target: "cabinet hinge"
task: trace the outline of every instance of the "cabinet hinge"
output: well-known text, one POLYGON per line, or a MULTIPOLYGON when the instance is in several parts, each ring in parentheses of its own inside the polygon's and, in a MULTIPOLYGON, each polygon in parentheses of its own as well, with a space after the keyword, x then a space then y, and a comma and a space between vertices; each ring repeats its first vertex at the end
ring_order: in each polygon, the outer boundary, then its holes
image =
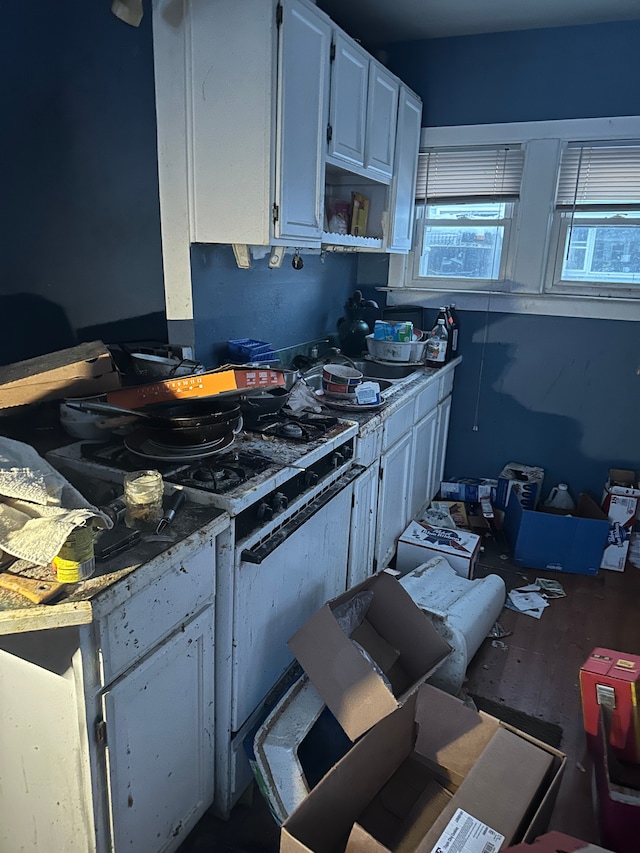
POLYGON ((273 205, 272 211, 272 215, 274 224, 278 221, 279 217, 279 207, 275 202, 273 205))
POLYGON ((326 135, 327 139, 327 143, 330 143, 332 139, 332 126, 330 123, 327 127, 327 131, 326 135))
POLYGON ((283 20, 283 8, 281 3, 278 3, 276 9, 276 23, 277 27, 281 27, 283 20))
POLYGON ((383 478, 383 469, 382 464, 379 469, 379 480, 381 481, 383 478))
POLYGON ((374 558, 372 562, 372 574, 374 574, 377 572, 377 568, 378 564, 377 558, 374 558))
POLYGON ((334 42, 331 43, 330 52, 330 62, 331 62, 335 61, 336 53, 336 47, 334 42))
POLYGON ((95 737, 97 744, 102 746, 106 745, 107 737, 106 722, 101 719, 96 722, 95 727, 95 737))

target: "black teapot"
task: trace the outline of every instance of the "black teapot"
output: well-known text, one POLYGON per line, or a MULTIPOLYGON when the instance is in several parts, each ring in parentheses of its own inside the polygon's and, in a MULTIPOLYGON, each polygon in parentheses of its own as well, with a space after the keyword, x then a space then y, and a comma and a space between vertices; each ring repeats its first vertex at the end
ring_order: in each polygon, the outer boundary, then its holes
POLYGON ((372 300, 363 300, 361 291, 356 290, 344 305, 345 316, 340 318, 337 323, 338 336, 341 350, 348 357, 359 357, 367 349, 365 337, 372 331, 369 324, 374 313, 373 309, 378 309, 378 304, 372 300))

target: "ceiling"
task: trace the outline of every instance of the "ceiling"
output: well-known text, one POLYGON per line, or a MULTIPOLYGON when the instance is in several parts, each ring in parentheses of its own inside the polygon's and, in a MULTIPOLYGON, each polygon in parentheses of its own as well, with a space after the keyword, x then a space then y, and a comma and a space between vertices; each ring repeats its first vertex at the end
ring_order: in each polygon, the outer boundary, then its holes
POLYGON ((391 0, 317 0, 319 6, 350 34, 370 46, 392 42, 541 28, 600 23, 627 20, 640 19, 640 2, 636 0, 391 0))

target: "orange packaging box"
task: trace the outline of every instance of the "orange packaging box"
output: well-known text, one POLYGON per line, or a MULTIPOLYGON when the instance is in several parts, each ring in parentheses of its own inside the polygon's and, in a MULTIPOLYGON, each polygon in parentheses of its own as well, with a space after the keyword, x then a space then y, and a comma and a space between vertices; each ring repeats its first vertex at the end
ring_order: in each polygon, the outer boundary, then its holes
POLYGON ((156 403, 236 393, 249 390, 282 387, 286 384, 284 372, 268 368, 247 368, 231 365, 225 365, 217 369, 174 379, 169 379, 138 386, 124 388, 108 393, 107 398, 108 403, 133 409, 156 403))
POLYGON ((610 739, 610 744, 619 759, 636 763, 640 763, 640 722, 638 708, 638 686, 640 682, 640 656, 632 655, 596 647, 580 670, 580 686, 585 730, 590 749, 594 748, 598 735, 600 704, 609 707, 612 711, 612 721, 610 739))

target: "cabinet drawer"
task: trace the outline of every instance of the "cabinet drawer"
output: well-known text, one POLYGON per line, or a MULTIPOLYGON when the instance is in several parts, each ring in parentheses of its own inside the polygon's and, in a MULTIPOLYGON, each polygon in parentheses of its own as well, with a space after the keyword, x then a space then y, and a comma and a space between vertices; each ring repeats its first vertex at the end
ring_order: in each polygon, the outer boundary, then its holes
POLYGON ((440 387, 438 401, 444 400, 452 391, 454 382, 454 370, 450 370, 440 378, 440 387))
POLYGON ((416 423, 437 406, 439 399, 439 387, 440 383, 436 381, 431 384, 419 392, 416 397, 415 404, 415 421, 416 423))
POLYGON ((414 421, 414 400, 411 399, 406 402, 387 419, 384 426, 382 449, 383 454, 389 448, 404 434, 410 429, 414 421))
POLYGON ((210 544, 172 565, 168 564, 156 580, 136 592, 124 603, 114 609, 98 620, 97 625, 102 685, 108 685, 182 623, 193 616, 209 599, 213 598, 215 589, 215 549, 210 544))

